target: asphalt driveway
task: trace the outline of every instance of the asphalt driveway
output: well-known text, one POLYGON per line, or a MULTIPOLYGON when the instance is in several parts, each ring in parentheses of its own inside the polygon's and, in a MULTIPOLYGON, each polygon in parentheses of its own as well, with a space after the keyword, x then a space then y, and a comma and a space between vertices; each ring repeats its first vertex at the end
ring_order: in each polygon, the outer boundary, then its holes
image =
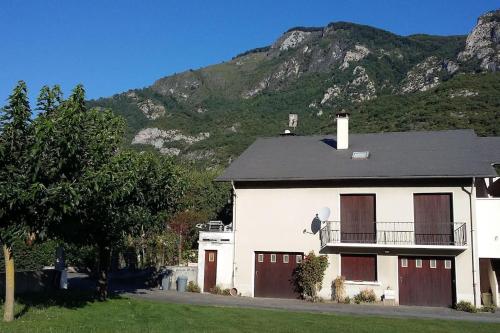
MULTIPOLYGON (((128 282, 124 280, 110 280, 110 292, 133 298, 137 298, 163 302, 206 306, 227 307, 252 308, 323 313, 369 316, 394 317, 432 319, 457 320, 492 322, 500 323, 500 310, 496 313, 465 313, 448 308, 409 306, 393 306, 358 304, 341 304, 329 302, 319 303, 313 303, 301 300, 291 299, 259 298, 224 296, 202 293, 179 293, 175 291, 164 291, 157 288, 147 288, 141 283, 128 282)), ((69 273, 69 285, 71 289, 95 289, 95 282, 90 280, 87 275, 78 273, 69 273)))
POLYGON ((242 307, 280 310, 314 312, 353 315, 372 316, 395 317, 460 320, 490 322, 500 322, 500 313, 478 313, 474 314, 462 312, 447 308, 431 307, 397 306, 392 306, 357 304, 340 304, 327 302, 323 303, 311 303, 306 301, 290 299, 280 299, 222 296, 209 294, 191 293, 179 293, 175 291, 167 291, 148 289, 140 289, 132 292, 124 292, 126 296, 163 302, 224 307, 242 307))

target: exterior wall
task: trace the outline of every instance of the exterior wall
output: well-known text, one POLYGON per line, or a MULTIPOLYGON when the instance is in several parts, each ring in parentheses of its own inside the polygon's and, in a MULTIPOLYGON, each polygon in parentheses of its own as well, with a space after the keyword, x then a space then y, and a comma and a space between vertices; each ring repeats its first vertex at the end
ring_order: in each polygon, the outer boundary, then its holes
POLYGON ((197 280, 200 287, 203 291, 204 281, 205 257, 205 250, 217 250, 217 260, 216 283, 219 286, 224 289, 232 287, 232 283, 234 248, 234 236, 233 232, 200 232, 198 252, 198 275, 197 280), (221 239, 229 239, 229 241, 221 241, 221 239), (202 240, 204 239, 210 239, 208 240, 202 240))
MULTIPOLYGON (((313 251, 317 254, 320 250, 319 234, 311 234, 311 222, 322 207, 330 207, 331 213, 329 220, 340 221, 340 194, 376 194, 376 220, 380 222, 406 222, 413 221, 413 193, 453 193, 453 221, 467 223, 467 240, 469 248, 455 256, 456 270, 456 291, 458 300, 473 301, 472 256, 470 246, 470 204, 468 194, 462 190, 463 183, 439 185, 420 185, 414 182, 410 185, 384 185, 379 182, 377 186, 350 185, 317 187, 296 187, 293 182, 285 186, 264 188, 260 185, 251 188, 246 184, 240 187, 236 184, 234 215, 235 243, 235 262, 234 287, 245 296, 253 296, 254 251, 293 252, 297 251, 306 253, 313 251)), ((352 295, 364 288, 369 287, 375 290, 379 297, 387 287, 396 290, 396 298, 398 294, 398 268, 397 253, 391 249, 390 253, 379 253, 378 260, 378 284, 347 283, 348 293, 352 295)), ((338 252, 329 254, 329 264, 320 294, 324 298, 331 298, 331 283, 336 276, 340 275, 340 258, 338 252)), ((366 249, 365 253, 376 253, 374 249, 366 249)), ((434 255, 443 255, 437 251, 434 255)))
MULTIPOLYGON (((377 255, 377 282, 370 282, 346 281, 345 286, 346 296, 353 297, 363 289, 373 289, 379 301, 387 288, 398 291, 398 256, 390 255, 377 255)), ((327 270, 323 284, 323 288, 320 295, 326 299, 330 299, 332 296, 332 290, 324 287, 331 287, 331 282, 337 277, 341 275, 341 258, 340 254, 328 254, 330 264, 327 270)), ((396 293, 396 303, 398 300, 398 296, 396 293)))
POLYGON ((500 198, 483 198, 479 199, 476 199, 476 213, 478 240, 478 254, 480 258, 500 258, 500 198))

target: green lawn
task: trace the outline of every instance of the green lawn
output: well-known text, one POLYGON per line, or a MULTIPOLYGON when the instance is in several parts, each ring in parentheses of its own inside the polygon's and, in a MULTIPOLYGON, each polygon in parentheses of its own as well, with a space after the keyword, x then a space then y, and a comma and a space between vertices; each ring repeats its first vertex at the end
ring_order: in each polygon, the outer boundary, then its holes
POLYGON ((422 333, 445 332, 500 332, 500 324, 494 324, 433 320, 394 319, 371 317, 351 316, 280 311, 199 306, 181 305, 133 299, 116 298, 104 303, 94 302, 88 297, 68 298, 51 299, 21 300, 17 307, 18 318, 12 323, 0 323, 0 332, 170 332, 323 332, 401 332, 408 333, 415 332, 422 333))

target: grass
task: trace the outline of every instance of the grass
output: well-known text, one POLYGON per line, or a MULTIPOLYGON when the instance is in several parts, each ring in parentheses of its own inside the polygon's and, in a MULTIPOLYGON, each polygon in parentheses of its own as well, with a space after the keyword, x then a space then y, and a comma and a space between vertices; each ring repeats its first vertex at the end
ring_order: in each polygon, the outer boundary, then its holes
POLYGON ((385 333, 396 332, 427 332, 431 333, 444 332, 500 332, 500 324, 436 320, 399 319, 281 311, 184 305, 115 297, 106 302, 96 302, 86 294, 77 295, 61 293, 52 298, 41 295, 27 299, 19 299, 16 306, 17 318, 13 323, 0 323, 1 332, 128 332, 300 332, 381 332, 385 333))

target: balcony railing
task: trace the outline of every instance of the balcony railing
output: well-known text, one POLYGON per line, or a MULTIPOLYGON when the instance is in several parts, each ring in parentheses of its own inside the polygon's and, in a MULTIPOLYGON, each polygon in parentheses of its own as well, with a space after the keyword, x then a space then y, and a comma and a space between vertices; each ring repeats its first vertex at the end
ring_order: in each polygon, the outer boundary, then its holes
POLYGON ((210 222, 199 224, 198 223, 197 228, 201 230, 199 231, 212 232, 232 232, 232 223, 227 225, 223 224, 223 222, 221 221, 208 221, 210 222))
POLYGON ((394 247, 409 247, 417 245, 432 246, 467 246, 466 224, 462 222, 418 224, 418 229, 416 232, 414 222, 375 222, 371 232, 361 232, 343 231, 341 227, 341 222, 337 221, 328 221, 324 227, 320 230, 321 246, 349 244, 371 244, 386 245, 394 247))

